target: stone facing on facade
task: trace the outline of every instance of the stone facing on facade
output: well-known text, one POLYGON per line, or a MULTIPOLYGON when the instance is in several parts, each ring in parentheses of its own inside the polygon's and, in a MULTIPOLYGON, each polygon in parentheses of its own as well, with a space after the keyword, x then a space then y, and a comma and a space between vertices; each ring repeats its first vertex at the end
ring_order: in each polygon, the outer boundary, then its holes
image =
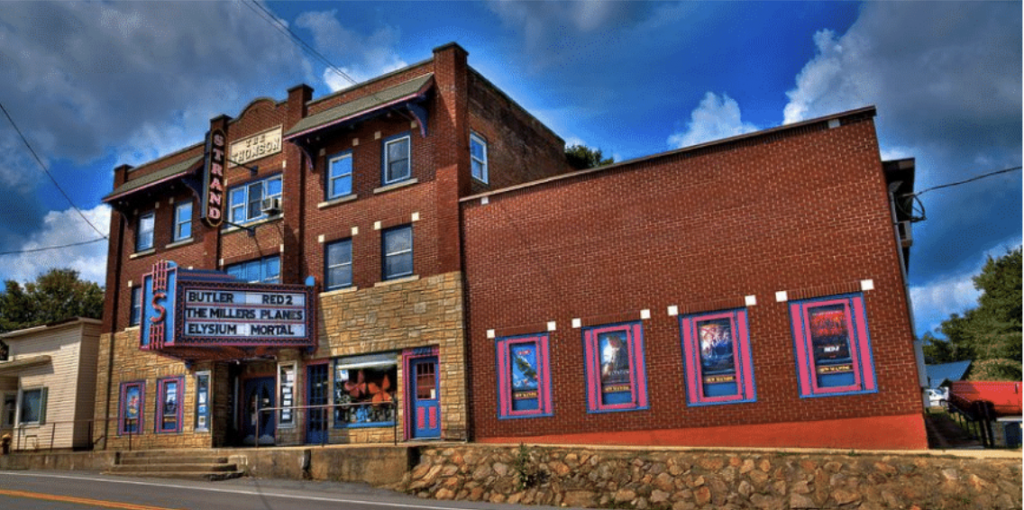
POLYGON ((763 452, 640 451, 526 446, 514 447, 469 446, 421 448, 420 464, 411 470, 396 488, 425 498, 595 508, 619 508, 688 510, 722 508, 796 509, 800 508, 917 509, 941 508, 958 509, 979 508, 1012 509, 1021 507, 1021 468, 1019 459, 954 458, 923 455, 861 455, 808 452, 777 453, 763 452))
MULTIPOLYGON (((467 440, 467 407, 465 385, 466 354, 463 333, 463 289, 461 272, 453 272, 414 280, 391 283, 351 292, 344 291, 321 294, 319 350, 310 358, 321 359, 370 353, 393 352, 422 347, 439 347, 441 419, 442 439, 467 440)), ((363 429, 353 434, 374 436, 370 440, 390 440, 391 429, 363 429)), ((399 366, 396 396, 404 397, 406 393, 406 376, 399 366)), ((400 405, 399 422, 404 423, 404 409, 400 405)))

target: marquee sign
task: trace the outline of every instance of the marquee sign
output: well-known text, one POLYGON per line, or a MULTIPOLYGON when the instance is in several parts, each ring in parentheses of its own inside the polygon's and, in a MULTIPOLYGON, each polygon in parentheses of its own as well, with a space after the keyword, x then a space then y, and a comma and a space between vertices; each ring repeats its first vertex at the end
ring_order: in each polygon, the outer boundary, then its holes
POLYGON ((296 348, 315 347, 314 308, 314 287, 301 285, 261 284, 244 283, 217 271, 181 270, 172 262, 162 261, 154 265, 152 272, 143 276, 143 314, 141 328, 141 348, 176 356, 187 350, 189 359, 226 357, 216 349, 231 347, 287 347, 296 348))
POLYGON ((210 130, 207 141, 203 180, 203 201, 201 215, 207 225, 213 228, 219 227, 223 221, 225 192, 225 180, 224 171, 226 136, 223 130, 219 129, 210 130))

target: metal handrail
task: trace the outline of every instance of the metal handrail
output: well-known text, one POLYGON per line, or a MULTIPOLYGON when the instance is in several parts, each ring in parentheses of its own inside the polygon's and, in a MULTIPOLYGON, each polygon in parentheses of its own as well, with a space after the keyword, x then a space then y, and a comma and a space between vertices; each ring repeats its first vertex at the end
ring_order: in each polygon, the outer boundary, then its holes
POLYGON ((106 439, 105 435, 96 436, 96 422, 102 422, 117 421, 112 419, 89 419, 45 421, 41 423, 21 423, 2 429, 13 434, 11 451, 51 451, 55 449, 54 445, 58 426, 65 426, 70 424, 72 428, 72 438, 70 448, 75 449, 80 447, 74 443, 74 424, 88 423, 87 443, 92 448, 99 442, 106 439), (49 445, 45 448, 40 448, 40 436, 45 437, 47 429, 49 433, 49 445), (35 439, 35 444, 33 448, 29 448, 29 439, 35 439))
MULTIPOLYGON (((297 410, 302 410, 323 409, 328 411, 328 415, 333 417, 335 408, 349 408, 371 406, 391 406, 394 410, 394 419, 392 423, 393 433, 393 444, 398 445, 398 421, 399 401, 397 397, 392 397, 391 402, 384 402, 374 403, 370 402, 337 404, 332 403, 313 405, 301 405, 281 406, 261 407, 256 410, 260 418, 264 412, 278 412, 284 410, 290 410, 294 413, 297 410)), ((319 431, 323 433, 321 436, 321 446, 327 445, 327 419, 319 420, 321 427, 319 431)), ((260 425, 260 419, 255 419, 255 447, 259 449, 260 425)))

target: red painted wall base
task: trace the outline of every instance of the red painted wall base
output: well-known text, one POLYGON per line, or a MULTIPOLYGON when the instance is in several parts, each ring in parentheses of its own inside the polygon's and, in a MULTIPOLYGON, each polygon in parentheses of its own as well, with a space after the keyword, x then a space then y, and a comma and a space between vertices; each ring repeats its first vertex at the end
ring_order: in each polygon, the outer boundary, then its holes
POLYGON ((916 414, 907 415, 857 418, 808 422, 795 422, 716 427, 572 434, 522 437, 499 437, 477 438, 476 442, 487 443, 598 444, 607 445, 711 446, 718 447, 790 447, 880 450, 908 450, 928 448, 923 416, 916 414))

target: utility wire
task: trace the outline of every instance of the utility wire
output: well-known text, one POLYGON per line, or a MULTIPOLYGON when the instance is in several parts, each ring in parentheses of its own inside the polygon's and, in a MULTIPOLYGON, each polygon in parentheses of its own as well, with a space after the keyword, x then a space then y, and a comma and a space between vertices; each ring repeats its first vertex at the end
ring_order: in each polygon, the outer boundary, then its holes
POLYGON ((31 153, 38 165, 49 178, 71 206, 86 223, 101 236, 102 239, 107 239, 107 235, 102 232, 92 223, 88 220, 82 211, 76 206, 68 195, 59 184, 42 161, 30 144, 4 106, 0 102, 0 108, 16 131, 25 145, 31 153))
MULTIPOLYGON (((302 50, 313 56, 328 68, 354 85, 359 83, 349 75, 306 42, 287 25, 282 22, 279 18, 266 8, 257 0, 252 0, 248 3, 242 0, 243 4, 270 24, 276 29, 287 37, 302 50)), ((415 120, 400 110, 392 110, 411 120, 415 120)), ((381 100, 373 91, 369 94, 376 99, 381 100)))
POLYGON ((961 181, 939 185, 918 192, 905 195, 903 196, 913 196, 918 197, 926 192, 960 185, 992 176, 1015 171, 1020 171, 1023 166, 1018 166, 1009 168, 1001 170, 995 171, 980 175, 961 181))
POLYGON ((106 238, 98 238, 92 240, 73 243, 55 246, 44 247, 31 249, 1 252, 0 251, 0 256, 5 255, 17 254, 32 253, 44 251, 64 248, 88 244, 106 240, 106 238))

